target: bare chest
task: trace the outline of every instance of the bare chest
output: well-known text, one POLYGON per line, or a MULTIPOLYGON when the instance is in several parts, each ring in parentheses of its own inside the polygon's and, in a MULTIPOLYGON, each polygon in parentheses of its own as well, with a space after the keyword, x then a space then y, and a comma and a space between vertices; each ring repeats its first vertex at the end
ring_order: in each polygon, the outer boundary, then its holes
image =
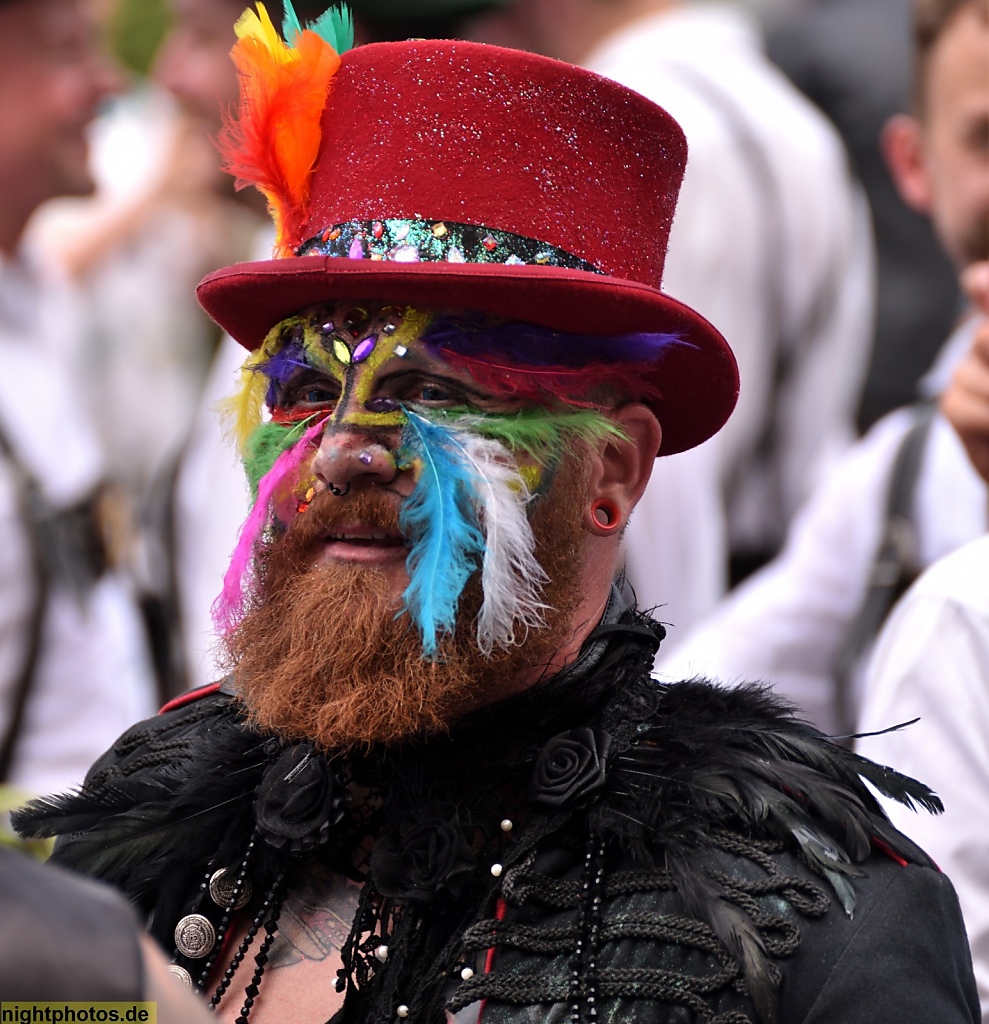
MULTIPOLYGON (((342 1006, 343 996, 335 990, 337 972, 342 966, 340 950, 351 928, 357 905, 360 885, 320 867, 315 868, 289 890, 281 909, 276 935, 250 1008, 249 1021, 254 1024, 323 1024, 342 1006)), ((241 1014, 249 994, 247 990, 258 966, 256 958, 265 934, 262 930, 252 944, 217 1009, 216 1017, 226 1024, 233 1024, 241 1014)), ((245 921, 231 942, 231 956, 247 935, 249 923, 245 921)), ((220 965, 220 977, 228 964, 224 963, 220 965)))

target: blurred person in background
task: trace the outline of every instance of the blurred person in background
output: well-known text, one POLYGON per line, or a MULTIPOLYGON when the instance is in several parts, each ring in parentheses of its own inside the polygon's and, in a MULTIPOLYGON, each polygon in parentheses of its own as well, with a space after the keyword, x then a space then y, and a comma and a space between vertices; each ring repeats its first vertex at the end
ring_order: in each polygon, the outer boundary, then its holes
MULTIPOLYGON (((963 910, 972 953, 984 1021, 989 1021, 989 840, 989 536, 983 535, 944 557, 927 569, 897 605, 878 639, 865 681, 859 730, 869 734, 857 740, 857 749, 874 759, 903 771, 922 768, 945 803, 945 814, 933 829, 919 815, 888 807, 892 821, 926 848, 955 884, 963 910), (920 719, 903 732, 883 732, 891 723, 920 719)), ((970 350, 959 366, 940 403, 944 413, 960 435, 983 480, 989 479, 989 319, 984 319, 970 350)), ((985 318, 989 313, 989 261, 972 266, 964 277, 967 292, 985 318)), ((982 130, 989 136, 989 110, 985 111, 982 130)))
POLYGON ((739 4, 661 0, 524 0, 476 19, 473 37, 515 44, 579 64, 629 86, 664 106, 683 126, 690 146, 685 180, 670 239, 667 273, 668 288, 721 324, 733 341, 744 386, 736 415, 715 446, 670 459, 658 469, 627 533, 625 570, 641 607, 661 606, 661 617, 676 627, 667 642, 671 649, 725 592, 728 554, 737 580, 775 553, 790 519, 828 464, 854 440, 854 416, 872 328, 872 254, 866 205, 850 175, 843 147, 832 125, 766 60, 756 19, 739 4))
POLYGON ((937 244, 930 221, 902 200, 882 153, 883 127, 891 117, 909 110, 912 99, 912 0, 816 0, 769 25, 768 51, 771 58, 838 128, 869 201, 877 255, 876 323, 869 367, 858 412, 858 429, 865 431, 882 415, 915 399, 917 383, 926 372, 957 317, 961 303, 956 269, 937 244))
MULTIPOLYGON (((113 476, 129 504, 134 525, 127 563, 139 593, 162 699, 186 687, 189 675, 174 553, 176 481, 192 423, 199 408, 222 334, 194 301, 194 286, 210 266, 251 256, 264 223, 262 203, 234 193, 229 177, 221 173, 213 139, 220 127, 220 107, 233 97, 235 76, 227 56, 214 48, 218 38, 229 49, 230 24, 222 32, 209 20, 210 4, 168 6, 161 0, 113 0, 107 14, 117 50, 135 72, 128 89, 93 126, 93 162, 99 189, 97 196, 49 204, 33 225, 33 236, 78 282, 92 321, 81 382, 113 476), (172 26, 153 70, 151 62, 168 24, 172 26)), ((230 501, 217 504, 233 510, 215 542, 228 552, 246 499, 233 491, 230 501)))
MULTIPOLYGON (((897 410, 880 420, 824 481, 796 520, 782 556, 737 591, 661 667, 664 676, 696 672, 731 680, 756 677, 770 680, 826 732, 855 729, 861 680, 860 658, 905 577, 986 532, 989 494, 950 421, 921 407, 897 410)), ((989 257, 989 11, 982 0, 916 0, 917 98, 914 116, 899 115, 887 126, 885 150, 902 196, 914 209, 929 213, 942 246, 959 271, 989 257)), ((973 307, 950 336, 924 385, 932 397, 942 392, 985 318, 973 307)))
POLYGON ((86 130, 98 108, 120 82, 105 58, 87 0, 3 0, 0 4, 0 359, 0 595, 0 780, 21 790, 38 792, 79 783, 91 758, 122 727, 155 705, 137 608, 116 573, 109 568, 106 527, 114 518, 114 503, 103 486, 103 454, 77 386, 85 371, 85 316, 71 289, 55 275, 51 259, 24 243, 25 226, 38 205, 57 195, 87 195, 94 188, 87 161, 86 130))
POLYGON ((8 1009, 13 1002, 96 1001, 155 1003, 156 1024, 204 1024, 211 1019, 205 1005, 175 980, 160 949, 140 928, 134 910, 116 891, 52 865, 39 865, 22 853, 0 846, 0 904, 5 908, 0 926, 0 993, 8 1009))

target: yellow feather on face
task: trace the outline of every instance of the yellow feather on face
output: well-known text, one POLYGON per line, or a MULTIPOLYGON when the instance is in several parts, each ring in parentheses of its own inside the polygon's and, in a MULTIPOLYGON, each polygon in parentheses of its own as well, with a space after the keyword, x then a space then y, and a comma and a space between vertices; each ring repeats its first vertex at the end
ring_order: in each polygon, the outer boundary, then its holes
POLYGON ((233 437, 239 451, 242 455, 247 439, 261 421, 268 382, 264 374, 258 371, 282 345, 283 321, 271 328, 260 348, 248 355, 240 370, 240 385, 236 392, 217 404, 217 411, 228 435, 233 437))

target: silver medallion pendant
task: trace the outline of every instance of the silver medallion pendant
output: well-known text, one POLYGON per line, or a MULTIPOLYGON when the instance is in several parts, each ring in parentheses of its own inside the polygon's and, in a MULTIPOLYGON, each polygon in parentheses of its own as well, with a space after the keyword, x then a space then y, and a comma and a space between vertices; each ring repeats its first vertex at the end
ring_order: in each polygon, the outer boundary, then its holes
POLYGON ((191 990, 194 988, 191 974, 184 968, 179 965, 173 964, 168 967, 169 974, 184 988, 191 990))
POLYGON ((200 914, 189 914, 182 918, 176 926, 174 935, 176 947, 181 954, 192 959, 205 957, 212 951, 216 940, 216 933, 213 925, 208 918, 200 914))
POLYGON ((245 878, 241 883, 240 890, 234 902, 232 902, 236 888, 236 876, 226 868, 220 868, 212 874, 209 884, 209 890, 212 900, 220 907, 230 910, 238 910, 246 906, 252 895, 252 887, 250 881, 245 878))

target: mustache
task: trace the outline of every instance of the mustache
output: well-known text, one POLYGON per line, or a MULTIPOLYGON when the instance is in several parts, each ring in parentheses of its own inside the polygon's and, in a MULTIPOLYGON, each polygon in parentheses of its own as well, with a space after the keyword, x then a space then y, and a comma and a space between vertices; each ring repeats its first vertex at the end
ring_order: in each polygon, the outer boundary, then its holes
POLYGON ((327 490, 316 494, 306 509, 292 519, 278 543, 279 547, 289 560, 307 564, 317 546, 336 527, 357 522, 372 529, 395 533, 401 533, 399 521, 403 500, 399 495, 374 488, 361 488, 343 496, 336 496, 327 490))

